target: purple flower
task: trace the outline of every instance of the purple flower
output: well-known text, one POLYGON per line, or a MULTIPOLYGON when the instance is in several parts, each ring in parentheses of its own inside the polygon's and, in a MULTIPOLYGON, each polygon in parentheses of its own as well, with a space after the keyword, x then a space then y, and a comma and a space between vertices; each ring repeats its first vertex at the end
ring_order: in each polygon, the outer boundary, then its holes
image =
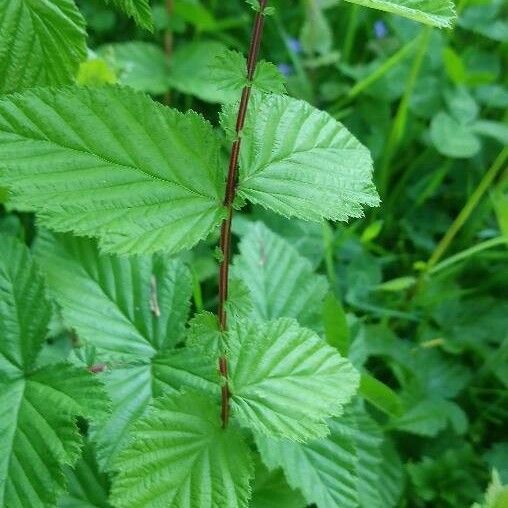
POLYGON ((388 30, 386 24, 381 20, 377 20, 374 24, 374 34, 377 39, 382 39, 386 37, 388 33, 388 30))
POLYGON ((277 66, 278 69, 281 74, 287 77, 293 74, 293 70, 292 66, 286 63, 279 63, 277 66))
POLYGON ((291 37, 287 38, 287 43, 289 48, 293 53, 297 54, 301 53, 302 49, 301 43, 298 39, 291 37))

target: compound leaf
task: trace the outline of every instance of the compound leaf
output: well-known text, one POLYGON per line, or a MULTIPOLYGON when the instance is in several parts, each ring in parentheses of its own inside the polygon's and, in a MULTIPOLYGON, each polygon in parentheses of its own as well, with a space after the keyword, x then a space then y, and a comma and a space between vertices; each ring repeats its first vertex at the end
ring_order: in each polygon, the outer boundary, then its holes
POLYGON ((108 408, 108 401, 97 378, 85 370, 65 363, 37 367, 37 357, 44 341, 50 316, 50 307, 45 298, 43 282, 30 257, 27 249, 12 237, 0 238, 3 251, 0 257, 0 370, 0 476, 0 506, 28 507, 54 505, 65 484, 63 464, 71 464, 79 458, 82 439, 75 420, 77 416, 102 419, 108 408))
POLYGON ((193 246, 219 224, 224 214, 222 203, 224 180, 219 159, 220 141, 209 123, 195 113, 184 114, 158 104, 145 95, 113 86, 96 88, 70 87, 59 89, 40 89, 0 99, 0 182, 11 188, 12 206, 37 211, 40 220, 50 228, 59 231, 73 231, 79 235, 98 236, 103 250, 134 254, 164 250, 170 253, 193 246))
POLYGON ((409 18, 427 25, 443 28, 450 28, 456 17, 454 5, 451 0, 346 0, 352 3, 392 13, 409 18))
POLYGON ((77 71, 79 64, 86 56, 86 41, 85 22, 73 0, 5 0, 0 3, 0 93, 6 93, 38 85, 58 85, 71 83, 77 71))
POLYGON ((261 221, 250 226, 240 242, 240 254, 234 258, 233 274, 244 282, 250 291, 253 307, 250 318, 265 321, 281 317, 289 317, 297 319, 302 326, 313 326, 319 319, 323 299, 327 291, 328 285, 324 276, 314 274, 311 263, 294 249, 291 244, 272 232, 261 221))
MULTIPOLYGON (((323 219, 342 220, 363 215, 362 205, 376 206, 380 203, 372 179, 373 166, 369 151, 354 138, 346 128, 325 112, 315 109, 306 102, 285 96, 256 94, 251 102, 242 136, 242 144, 238 190, 239 196, 286 216, 294 216, 306 220, 319 221, 323 219)), ((232 119, 223 116, 223 121, 230 125, 232 119)))
POLYGON ((340 414, 343 406, 350 400, 358 387, 359 375, 350 363, 329 346, 312 331, 302 328, 293 319, 281 319, 267 323, 236 322, 228 335, 229 361, 229 376, 232 395, 231 402, 232 412, 244 426, 267 435, 284 437, 300 441, 313 437, 323 436, 327 433, 326 418, 340 414))
POLYGON ((247 507, 250 494, 249 482, 253 474, 253 464, 250 452, 240 433, 231 426, 222 430, 218 405, 195 393, 183 393, 158 399, 149 413, 134 425, 131 442, 119 456, 115 465, 119 472, 113 483, 112 500, 117 508, 184 507, 204 507, 221 508, 225 506, 233 508, 247 507))

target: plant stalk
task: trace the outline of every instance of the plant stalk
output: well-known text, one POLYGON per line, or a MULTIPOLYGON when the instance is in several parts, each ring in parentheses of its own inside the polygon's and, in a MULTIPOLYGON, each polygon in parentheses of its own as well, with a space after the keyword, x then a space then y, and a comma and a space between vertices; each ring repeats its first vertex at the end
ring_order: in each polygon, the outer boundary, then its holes
MULTIPOLYGON (((173 45, 174 41, 172 28, 168 26, 165 30, 164 35, 164 49, 166 57, 167 62, 169 62, 172 56, 173 52, 173 45)), ((173 13, 174 4, 174 0, 165 0, 166 11, 170 19, 173 13)), ((168 89, 164 95, 164 99, 163 100, 164 104, 169 105, 171 101, 171 91, 168 89)))
POLYGON ((427 271, 431 271, 441 258, 448 248, 458 232, 463 226, 479 203, 483 196, 490 186, 502 168, 508 158, 508 148, 504 148, 500 153, 490 168, 485 174, 475 190, 471 195, 465 205, 438 244, 427 263, 427 271))
MULTIPOLYGON (((243 88, 236 123, 236 137, 233 141, 229 163, 225 195, 223 204, 227 211, 227 217, 222 221, 219 247, 222 255, 219 271, 219 289, 218 318, 221 331, 227 331, 227 316, 226 303, 228 295, 229 271, 231 255, 231 229, 233 214, 233 205, 236 194, 236 187, 238 167, 238 161, 241 144, 241 132, 244 126, 251 90, 251 85, 256 67, 264 24, 264 12, 268 0, 259 0, 259 9, 255 17, 247 60, 247 76, 248 84, 243 88)), ((228 375, 228 363, 224 352, 219 359, 219 370, 225 381, 221 393, 221 419, 223 429, 227 426, 229 418, 229 403, 230 393, 227 379, 228 375)))

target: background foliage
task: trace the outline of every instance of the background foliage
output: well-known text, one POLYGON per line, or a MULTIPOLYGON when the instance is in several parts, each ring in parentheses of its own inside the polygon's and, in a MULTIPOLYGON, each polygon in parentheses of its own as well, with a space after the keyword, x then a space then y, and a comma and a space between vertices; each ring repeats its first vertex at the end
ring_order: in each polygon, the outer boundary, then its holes
MULTIPOLYGON (((249 462, 242 453, 241 429, 233 429, 226 439, 239 444, 220 460, 212 450, 224 436, 208 420, 192 428, 193 439, 174 444, 191 455, 193 442, 207 431, 218 437, 207 445, 215 462, 204 466, 220 471, 228 462, 239 464, 238 474, 256 469, 252 506, 302 507, 313 501, 319 506, 422 507, 506 506, 497 494, 508 481, 508 272, 506 268, 508 232, 508 81, 508 8, 502 0, 460 0, 453 30, 432 28, 408 19, 337 0, 277 0, 266 24, 261 56, 267 61, 259 67, 253 88, 281 91, 281 75, 290 96, 305 100, 343 122, 372 153, 381 205, 349 223, 307 222, 301 218, 336 219, 360 215, 359 201, 348 202, 349 189, 335 188, 332 179, 315 191, 323 205, 312 209, 285 197, 254 204, 289 175, 288 167, 275 171, 246 143, 242 153, 239 199, 252 202, 234 219, 235 256, 233 266, 236 311, 258 321, 282 318, 271 325, 286 333, 291 351, 305 347, 291 338, 295 321, 322 335, 361 371, 359 395, 340 418, 330 411, 330 436, 301 444, 259 434, 255 439, 263 461, 249 462), (334 210, 332 197, 344 190, 342 206, 334 210), (326 474, 331 460, 342 474, 326 474), (290 222, 273 212, 294 216, 290 222)), ((152 396, 176 391, 183 385, 214 393, 217 374, 180 345, 187 317, 217 308, 216 233, 185 255, 124 258, 101 255, 95 241, 46 232, 26 210, 42 190, 32 166, 22 161, 17 169, 31 178, 25 195, 8 198, 0 187, 1 215, 0 291, 15 279, 21 292, 35 272, 31 260, 25 273, 10 273, 1 260, 29 254, 14 249, 12 236, 28 245, 46 282, 54 310, 47 337, 44 331, 50 314, 36 285, 25 299, 33 325, 24 332, 32 349, 9 361, 22 373, 16 383, 26 383, 21 418, 32 422, 41 437, 49 432, 45 419, 61 427, 65 437, 55 450, 64 463, 74 461, 84 435, 99 436, 97 444, 86 438, 83 455, 75 467, 65 470, 70 491, 58 500, 60 507, 107 507, 110 479, 104 470, 121 463, 139 467, 121 476, 112 493, 118 506, 142 506, 147 492, 129 496, 134 474, 146 474, 149 467, 138 460, 148 450, 134 447, 121 454, 129 429, 141 436, 167 428, 166 419, 179 415, 185 428, 193 410, 179 398, 160 400, 155 408, 159 430, 141 418, 152 396), (97 373, 85 382, 104 380, 111 403, 111 417, 105 420, 106 397, 88 398, 79 365, 97 373), (39 389, 58 407, 66 407, 65 419, 50 409, 33 423, 39 389), (68 369, 62 401, 53 392, 55 367, 68 369), (154 311, 152 293, 139 280, 156 280, 158 309, 154 311), (89 427, 77 417, 94 415, 89 427)), ((66 39, 79 41, 86 25, 88 50, 78 43, 73 54, 60 53, 57 35, 49 49, 63 59, 55 68, 44 63, 48 55, 19 41, 16 57, 41 64, 28 66, 43 84, 59 83, 67 76, 91 87, 79 97, 35 92, 33 97, 0 107, 0 159, 8 156, 15 141, 6 131, 23 116, 37 136, 42 131, 36 122, 38 108, 56 101, 73 111, 85 111, 98 86, 114 82, 145 92, 185 113, 166 113, 164 121, 184 129, 193 146, 184 162, 196 173, 213 159, 218 167, 227 166, 228 109, 219 118, 225 128, 222 143, 187 110, 193 109, 217 125, 221 104, 235 97, 243 82, 235 73, 237 53, 246 54, 252 15, 243 2, 175 0, 170 16, 163 1, 152 2, 77 0, 83 18, 67 11, 71 0, 55 0, 65 14, 66 39)), ((145 169, 155 160, 164 171, 177 172, 183 161, 171 159, 171 140, 155 139, 161 116, 148 110, 146 97, 115 88, 101 109, 122 101, 130 107, 123 117, 108 117, 104 129, 86 141, 89 151, 100 152, 106 131, 116 133, 118 144, 130 147, 134 163, 120 184, 136 183, 140 202, 153 193, 145 169), (144 118, 146 130, 129 130, 129 116, 144 118), (161 161, 158 142, 167 153, 161 161)), ((155 234, 133 240, 127 235, 133 222, 159 225, 145 215, 113 215, 104 223, 104 210, 93 208, 86 211, 102 232, 99 243, 106 249, 146 252, 194 245, 202 235, 174 229, 162 240, 155 234)), ((199 231, 206 232, 221 220, 221 186, 219 173, 202 179, 197 199, 190 179, 156 196, 162 207, 177 195, 181 208, 169 211, 176 218, 199 216, 199 231)), ((270 404, 293 404, 295 412, 281 425, 298 440, 300 408, 290 389, 282 402, 276 386, 261 403, 265 404, 254 419, 251 409, 257 389, 242 378, 241 359, 234 357, 232 381, 239 388, 231 409, 263 431, 269 423, 270 404)), ((273 135, 300 139, 280 117, 288 108, 295 116, 308 114, 303 104, 276 96, 271 104, 251 107, 280 130, 273 135)), ((84 211, 79 192, 68 196, 65 221, 81 235, 89 232, 76 217, 84 211)), ((71 145, 84 119, 70 115, 43 126, 46 140, 63 122, 71 145)), ((0 93, 12 92, 34 78, 25 72, 6 73, 0 64, 0 93)), ((16 444, 20 457, 46 453, 44 439, 34 439, 35 453, 22 438, 23 423, 16 444)), ((334 389, 322 357, 307 359, 302 348, 302 364, 328 379, 327 389, 334 389)), ((190 321, 190 347, 200 347, 206 313, 190 321)), ((249 339, 249 330, 236 330, 231 344, 233 352, 249 339)), ((4 17, 0 21, 13 33, 30 20, 4 17)), ((51 202, 45 202, 47 219, 56 229, 67 230, 60 215, 52 222, 51 202)), ((188 394, 205 416, 211 409, 198 394, 188 394)), ((446 27, 449 12, 437 9, 433 19, 446 27)), ((378 200, 366 187, 360 201, 374 206, 378 200)), ((30 143, 18 149, 41 156, 41 146, 30 143)), ((67 152, 54 153, 54 169, 65 164, 67 152)), ((264 124, 247 120, 246 129, 265 131, 264 124)), ((249 488, 242 483, 234 495, 246 500, 249 488)), ((0 392, 0 412, 13 402, 0 392)), ((50 481, 51 472, 40 471, 40 484, 50 481)), ((93 196, 97 203, 104 202, 108 189, 93 196)), ((356 162, 369 156, 357 147, 356 162)), ((326 170, 319 159, 310 171, 326 170)), ((9 397, 19 396, 16 386, 9 386, 9 397)), ((41 0, 39 9, 49 9, 50 0, 41 0)), ((343 149, 340 131, 333 146, 343 149)), ((319 436, 319 420, 312 432, 319 436)))

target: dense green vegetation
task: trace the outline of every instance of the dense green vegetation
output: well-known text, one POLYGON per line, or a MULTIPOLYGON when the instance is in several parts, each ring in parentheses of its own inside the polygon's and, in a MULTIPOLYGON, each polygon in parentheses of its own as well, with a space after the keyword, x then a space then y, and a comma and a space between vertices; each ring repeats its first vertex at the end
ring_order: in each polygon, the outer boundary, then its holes
POLYGON ((508 5, 498 0, 392 0, 275 0, 271 1, 149 0, 4 0, 0 4, 0 506, 7 508, 163 507, 348 508, 508 508, 508 74, 508 5))

